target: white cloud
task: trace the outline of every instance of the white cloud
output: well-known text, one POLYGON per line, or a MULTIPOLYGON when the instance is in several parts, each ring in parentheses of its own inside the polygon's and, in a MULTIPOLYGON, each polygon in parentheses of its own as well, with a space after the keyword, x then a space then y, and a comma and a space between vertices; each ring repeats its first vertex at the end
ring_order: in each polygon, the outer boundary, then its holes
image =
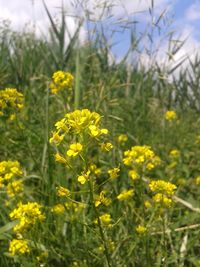
MULTIPOLYGON (((43 0, 0 0, 0 20, 9 20, 11 24, 11 29, 18 31, 23 30, 27 27, 35 30, 37 36, 47 36, 47 28, 51 26, 43 4, 43 0)), ((63 0, 64 8, 66 11, 66 15, 65 19, 69 34, 72 36, 74 32, 75 32, 77 28, 78 22, 76 18, 71 16, 73 13, 73 7, 68 0, 63 0)), ((45 0, 47 7, 55 22, 59 22, 62 0, 45 0)), ((81 28, 80 35, 80 39, 83 40, 85 35, 85 32, 83 28, 81 28)), ((70 41, 69 40, 69 36, 66 36, 66 42, 70 41)))
POLYGON ((200 18, 200 4, 199 0, 198 2, 196 1, 195 3, 191 4, 187 10, 186 11, 186 19, 190 21, 199 20, 200 18))

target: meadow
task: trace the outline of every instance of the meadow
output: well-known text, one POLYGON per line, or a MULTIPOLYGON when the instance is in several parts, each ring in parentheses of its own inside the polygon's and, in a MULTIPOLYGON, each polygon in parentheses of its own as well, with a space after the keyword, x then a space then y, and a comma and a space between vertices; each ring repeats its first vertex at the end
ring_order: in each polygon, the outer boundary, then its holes
MULTIPOLYGON (((92 33, 84 43, 79 42, 79 34, 83 21, 81 20, 66 46, 66 27, 63 9, 60 15, 60 23, 55 23, 46 5, 45 9, 50 22, 49 39, 38 38, 33 31, 13 32, 7 22, 1 23, 0 30, 0 190, 1 211, 0 216, 0 266, 5 267, 69 267, 122 267, 187 266, 195 267, 200 266, 200 118, 199 63, 198 55, 192 62, 186 57, 168 69, 154 62, 149 67, 132 63, 140 56, 142 44, 141 36, 137 36, 135 29, 131 32, 132 36, 130 48, 121 60, 111 61, 104 25, 93 24, 92 33), (187 59, 188 66, 180 69, 187 59), (127 60, 130 55, 135 55, 132 61, 127 60)), ((184 42, 176 41, 169 32, 165 36, 169 45, 169 61, 182 48, 184 42)), ((166 18, 162 12, 154 24, 149 24, 148 33, 144 31, 145 37, 163 27, 167 28, 166 18)), ((148 13, 151 17, 154 8, 153 1, 148 13)))

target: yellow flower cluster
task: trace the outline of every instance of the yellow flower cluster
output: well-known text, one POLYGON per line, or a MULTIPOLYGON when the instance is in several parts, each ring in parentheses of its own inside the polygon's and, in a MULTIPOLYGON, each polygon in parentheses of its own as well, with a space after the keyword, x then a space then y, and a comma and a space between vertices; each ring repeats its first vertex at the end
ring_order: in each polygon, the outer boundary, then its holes
POLYGON ((154 202, 158 203, 165 207, 170 207, 172 203, 172 197, 175 193, 176 187, 177 189, 176 185, 173 184, 169 182, 166 182, 162 180, 158 180, 156 181, 151 181, 149 185, 149 187, 151 191, 156 193, 153 197, 154 202))
MULTIPOLYGON (((103 213, 105 214, 102 214, 99 218, 101 222, 104 226, 108 226, 108 227, 112 225, 110 224, 112 219, 111 220, 111 215, 107 213, 103 213)), ((97 220, 94 222, 97 223, 97 220)))
POLYGON ((14 256, 18 254, 22 254, 29 253, 30 251, 27 240, 19 239, 14 239, 10 242, 9 247, 9 251, 12 256, 14 256))
POLYGON ((146 167, 147 170, 151 170, 155 168, 156 166, 160 164, 160 158, 157 156, 155 154, 151 148, 150 146, 135 146, 130 149, 132 150, 128 150, 124 152, 124 156, 123 161, 125 165, 132 167, 137 167, 142 166, 146 167))
POLYGON ((101 146, 101 150, 105 152, 106 152, 110 151, 113 147, 113 145, 109 142, 105 143, 102 143, 101 146))
POLYGON ((61 70, 54 72, 52 77, 52 81, 49 86, 50 89, 53 94, 57 94, 58 92, 63 90, 67 88, 70 89, 71 89, 73 85, 74 79, 73 75, 68 72, 60 71, 61 70))
POLYGON ((106 196, 106 190, 105 192, 104 190, 100 192, 100 194, 95 196, 95 206, 97 207, 101 205, 102 204, 106 206, 109 206, 111 203, 111 199, 107 197, 106 196))
POLYGON ((74 213, 78 213, 79 212, 83 209, 85 208, 85 204, 77 202, 68 202, 64 203, 60 204, 60 203, 53 206, 51 210, 53 213, 58 214, 62 214, 66 211, 74 213))
POLYGON ((20 180, 11 182, 7 185, 7 189, 6 189, 8 196, 12 198, 16 196, 18 194, 22 192, 23 192, 24 189, 23 182, 20 180))
POLYGON ((57 195, 60 197, 66 197, 70 196, 70 192, 67 188, 60 186, 56 188, 57 190, 57 195))
POLYGON ((40 205, 36 202, 29 202, 26 204, 18 203, 18 207, 16 208, 9 214, 11 219, 18 219, 19 221, 19 223, 13 228, 14 232, 21 232, 25 231, 36 224, 36 222, 41 221, 43 221, 45 218, 41 211, 41 205, 40 205))
POLYGON ((21 168, 20 163, 17 161, 3 161, 1 162, 0 163, 0 187, 5 188, 7 193, 9 197, 13 197, 22 192, 23 192, 23 184, 22 180, 18 179, 22 176, 23 172, 21 168))
POLYGON ((171 110, 167 111, 166 111, 165 115, 165 119, 169 121, 173 121, 177 119, 177 115, 175 111, 171 110))
POLYGON ((131 199, 134 194, 134 189, 129 189, 131 190, 123 190, 117 197, 117 199, 121 201, 131 199))
POLYGON ((18 161, 4 161, 0 162, 0 181, 7 181, 13 178, 13 177, 20 176, 23 174, 20 164, 18 161))
POLYGON ((109 168, 108 173, 111 179, 114 179, 118 177, 119 175, 120 169, 118 167, 114 167, 116 168, 110 169, 109 168))
POLYGON ((17 112, 21 110, 24 106, 24 99, 23 94, 17 91, 17 89, 13 88, 7 88, 3 90, 0 90, 0 116, 6 116, 11 120, 15 119, 16 113, 17 112))
POLYGON ((173 184, 169 182, 166 182, 162 180, 159 180, 155 181, 151 181, 149 185, 150 190, 153 192, 158 192, 163 193, 169 196, 170 196, 174 195, 175 191, 176 187, 177 189, 176 185, 173 184))
POLYGON ((73 112, 67 113, 63 119, 59 121, 55 124, 56 130, 56 132, 53 132, 53 136, 50 139, 50 143, 60 144, 67 133, 78 134, 88 134, 90 137, 97 138, 103 134, 107 134, 109 130, 105 129, 101 129, 100 127, 100 123, 101 117, 98 113, 89 111, 88 109, 85 109, 81 110, 76 110, 73 112))

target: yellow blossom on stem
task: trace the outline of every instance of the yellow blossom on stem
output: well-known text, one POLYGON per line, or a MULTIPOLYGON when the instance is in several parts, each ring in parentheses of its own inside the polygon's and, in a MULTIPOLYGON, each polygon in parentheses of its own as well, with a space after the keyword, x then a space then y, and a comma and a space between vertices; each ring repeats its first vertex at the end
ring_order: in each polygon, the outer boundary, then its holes
POLYGON ((111 179, 114 179, 118 177, 119 175, 120 169, 116 167, 117 168, 115 168, 108 170, 108 173, 111 179))
POLYGON ((128 140, 128 136, 126 134, 123 134, 119 135, 117 139, 118 143, 124 143, 128 140))
POLYGON ((176 150, 178 149, 174 149, 170 151, 169 156, 173 158, 177 158, 180 157, 180 151, 176 150))
POLYGON ((70 157, 76 157, 79 153, 80 155, 81 150, 82 152, 83 146, 79 143, 73 143, 75 144, 71 144, 69 150, 67 150, 67 155, 70 157))
POLYGON ((49 86, 50 90, 51 90, 52 94, 57 94, 58 92, 68 88, 69 89, 71 89, 73 84, 74 79, 73 75, 68 72, 60 71, 61 70, 54 72, 52 77, 52 81, 49 86))
POLYGON ((145 234, 147 230, 147 228, 146 227, 142 225, 138 225, 135 229, 138 234, 145 234))
POLYGON ((134 189, 129 189, 131 190, 123 190, 117 197, 117 199, 121 201, 131 199, 134 194, 134 189))
POLYGON ((195 179, 195 182, 198 186, 200 183, 200 176, 197 176, 195 179))
POLYGON ((170 196, 174 195, 175 191, 176 187, 177 189, 176 185, 173 184, 169 182, 166 182, 162 180, 159 180, 155 181, 151 181, 149 185, 149 187, 152 192, 156 192, 163 193, 169 196, 170 196))
POLYGON ((152 150, 150 146, 135 146, 131 148, 131 149, 124 152, 124 156, 123 161, 125 165, 132 167, 143 166, 150 170, 154 169, 156 166, 160 164, 160 159, 159 157, 155 155, 154 151, 152 150))
POLYGON ((57 204, 55 205, 51 208, 51 210, 52 212, 58 214, 63 214, 64 213, 66 209, 65 210, 65 205, 61 204, 57 204))
POLYGON ((11 182, 8 184, 6 189, 8 196, 13 198, 14 197, 18 194, 22 192, 23 192, 24 186, 23 187, 23 182, 20 180, 11 182))
POLYGON ((22 254, 29 253, 30 251, 30 249, 28 245, 28 241, 27 240, 19 239, 12 239, 14 240, 10 241, 9 247, 9 251, 12 256, 14 256, 18 254, 22 254))
POLYGON ((110 151, 113 147, 114 146, 110 143, 108 142, 106 143, 102 143, 101 146, 101 150, 106 152, 110 151))
POLYGON ((100 192, 100 195, 95 196, 95 206, 97 207, 102 204, 106 206, 109 206, 111 202, 111 199, 106 197, 106 190, 105 192, 104 190, 100 192))
POLYGON ((65 164, 67 163, 67 160, 62 156, 58 153, 57 152, 54 156, 56 162, 62 163, 65 164))
POLYGON ((53 132, 53 135, 49 140, 50 143, 55 143, 57 145, 61 143, 64 138, 64 134, 60 135, 59 132, 53 132))
POLYGON ((139 175, 136 170, 132 169, 134 170, 130 170, 129 173, 128 173, 130 178, 134 181, 138 179, 139 179, 139 175))
POLYGON ((23 94, 19 92, 16 88, 7 88, 3 90, 0 90, 0 116, 4 116, 4 115, 8 117, 8 119, 12 121, 13 120, 16 118, 16 113, 20 111, 24 106, 24 98, 23 94))
POLYGON ((11 219, 18 219, 19 221, 19 223, 13 228, 14 232, 22 232, 28 229, 32 226, 36 224, 36 222, 41 221, 43 221, 45 218, 44 213, 43 215, 40 209, 41 209, 41 205, 40 205, 36 202, 29 202, 26 204, 19 203, 17 208, 14 209, 9 215, 11 219))
POLYGON ((88 171, 84 171, 81 173, 82 174, 78 176, 78 182, 82 184, 85 184, 88 179, 89 179, 90 171, 89 169, 88 171))
POLYGON ((168 208, 171 207, 172 203, 172 199, 169 197, 161 193, 157 193, 153 198, 153 201, 159 204, 164 207, 168 208))
POLYGON ((177 119, 177 115, 175 111, 171 110, 167 110, 169 111, 166 111, 165 115, 165 119, 169 121, 173 121, 177 119))
POLYGON ((70 196, 70 192, 69 189, 65 188, 65 187, 60 186, 56 188, 57 190, 57 195, 60 197, 66 197, 70 196))
MULTIPOLYGON (((112 226, 110 225, 112 218, 111 220, 111 215, 107 213, 104 214, 99 217, 99 218, 101 222, 104 226, 112 226)), ((95 223, 97 223, 97 219, 96 218, 95 223)))

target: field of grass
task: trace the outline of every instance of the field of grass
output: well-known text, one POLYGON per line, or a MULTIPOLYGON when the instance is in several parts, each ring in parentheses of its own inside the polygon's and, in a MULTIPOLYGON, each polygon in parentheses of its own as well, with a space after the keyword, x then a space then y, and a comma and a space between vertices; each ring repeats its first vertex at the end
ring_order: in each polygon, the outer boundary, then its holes
MULTIPOLYGON (((61 15, 61 24, 55 24, 46 5, 47 15, 51 23, 49 31, 50 40, 38 39, 33 32, 16 33, 12 31, 6 23, 0 26, 0 193, 1 209, 0 218, 0 267, 44 267, 119 267, 200 266, 200 116, 199 62, 198 57, 177 73, 177 69, 185 62, 186 58, 167 70, 155 63, 148 67, 133 65, 127 59, 131 53, 138 53, 140 37, 134 34, 130 50, 120 62, 109 62, 108 42, 103 28, 93 25, 94 36, 89 36, 84 44, 78 42, 78 35, 82 22, 77 26, 77 30, 66 46, 65 35, 64 11, 61 15)), ((172 58, 181 48, 183 43, 175 43, 171 35, 167 35, 169 43, 174 45, 169 52, 172 58)), ((162 13, 150 30, 150 34, 157 29, 165 18, 162 13)))

